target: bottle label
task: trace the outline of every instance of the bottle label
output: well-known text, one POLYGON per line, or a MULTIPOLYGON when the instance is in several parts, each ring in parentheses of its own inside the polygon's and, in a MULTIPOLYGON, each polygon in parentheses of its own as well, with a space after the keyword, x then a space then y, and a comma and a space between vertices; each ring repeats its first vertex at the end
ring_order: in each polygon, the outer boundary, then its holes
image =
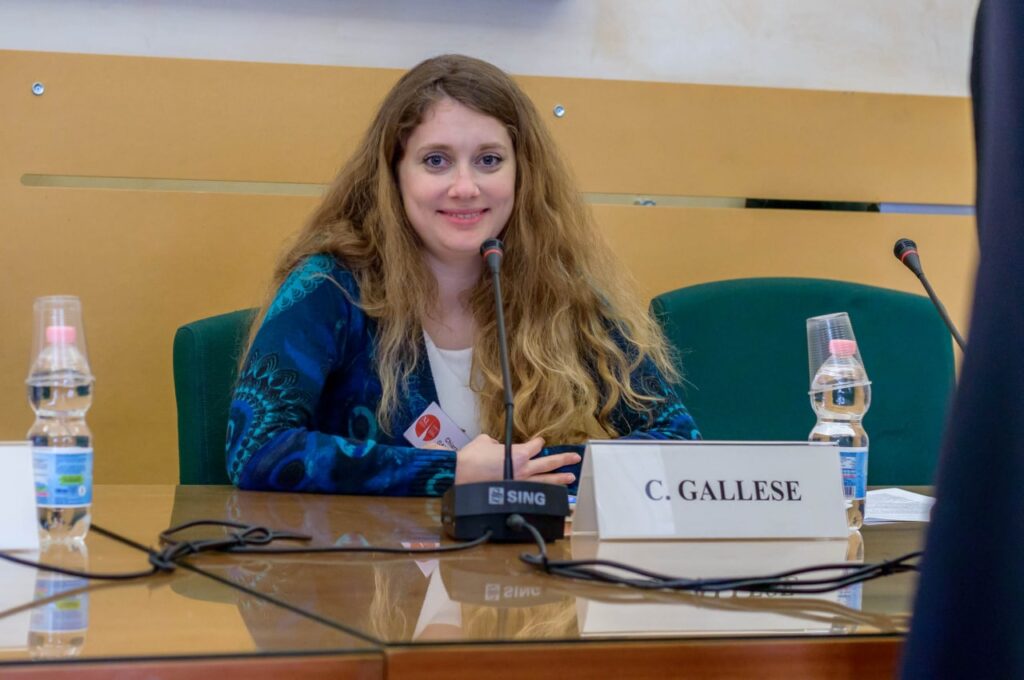
POLYGON ((69 593, 86 588, 89 580, 77 577, 48 576, 38 578, 35 589, 35 600, 53 600, 42 606, 35 607, 32 611, 30 627, 33 632, 48 633, 76 632, 86 630, 88 625, 88 613, 89 595, 85 592, 79 592, 60 597, 64 593, 69 593))
POLYGON ((868 447, 856 447, 840 449, 840 460, 844 491, 844 497, 848 499, 859 499, 864 498, 866 494, 868 462, 868 447))
POLYGON ((93 449, 84 447, 33 447, 34 471, 37 505, 53 507, 80 507, 90 505, 92 501, 93 449))

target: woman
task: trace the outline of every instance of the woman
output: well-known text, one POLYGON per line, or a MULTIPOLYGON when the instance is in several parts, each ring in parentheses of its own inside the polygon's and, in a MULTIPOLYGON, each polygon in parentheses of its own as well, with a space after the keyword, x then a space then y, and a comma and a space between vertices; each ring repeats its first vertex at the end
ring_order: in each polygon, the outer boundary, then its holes
POLYGON ((440 495, 452 484, 502 478, 503 446, 489 435, 503 432, 504 411, 492 283, 478 254, 481 243, 492 236, 504 238, 503 288, 515 402, 513 458, 516 478, 573 485, 576 475, 561 469, 579 463, 583 442, 592 437, 697 438, 694 423, 667 383, 675 377, 662 337, 601 240, 533 104, 504 72, 481 60, 451 55, 429 59, 405 74, 386 97, 366 135, 295 242, 275 268, 271 298, 261 310, 231 405, 227 449, 228 472, 240 488, 390 495, 440 495), (467 443, 451 448, 412 445, 402 434, 435 401, 466 434, 467 443))

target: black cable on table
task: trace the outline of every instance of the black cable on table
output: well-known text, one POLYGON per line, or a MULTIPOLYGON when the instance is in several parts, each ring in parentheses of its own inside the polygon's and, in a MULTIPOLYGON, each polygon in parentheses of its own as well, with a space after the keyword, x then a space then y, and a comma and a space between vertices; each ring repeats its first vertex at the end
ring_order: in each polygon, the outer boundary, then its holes
MULTIPOLYGON (((712 592, 735 591, 792 594, 811 594, 828 592, 887 575, 919 570, 915 560, 922 555, 919 551, 874 564, 837 563, 804 567, 767 575, 710 579, 688 579, 662 574, 616 561, 598 559, 576 560, 550 560, 541 533, 518 513, 508 517, 508 527, 530 533, 538 548, 538 554, 521 554, 521 560, 550 574, 572 579, 620 585, 646 590, 670 590, 686 592, 712 592), (840 575, 798 579, 800 577, 839 571, 840 575)), ((490 532, 473 541, 445 546, 413 548, 390 546, 311 546, 309 535, 231 521, 200 519, 170 527, 158 536, 162 547, 159 551, 132 541, 94 524, 95 532, 126 543, 147 553, 151 566, 148 570, 118 573, 87 572, 37 562, 0 552, 0 559, 49 572, 95 580, 119 581, 136 579, 173 571, 187 557, 208 552, 235 554, 316 554, 373 553, 413 555, 446 553, 467 550, 489 542, 490 532), (176 538, 181 532, 198 527, 217 527, 231 530, 224 537, 188 540, 176 538), (300 542, 307 545, 282 547, 271 545, 278 541, 300 542)))
POLYGON ((512 515, 507 522, 511 528, 528 531, 533 537, 538 549, 538 554, 521 554, 520 559, 527 564, 537 567, 550 574, 572 579, 626 586, 646 590, 670 590, 686 592, 713 592, 734 591, 789 594, 812 594, 830 592, 858 583, 893 574, 918 570, 918 564, 911 562, 923 555, 920 550, 889 560, 870 564, 840 563, 809 566, 767 575, 710 579, 691 579, 666 575, 616 561, 599 559, 569 560, 552 560, 548 558, 545 542, 539 532, 520 515, 512 515), (797 576, 842 571, 837 576, 800 579, 797 576), (620 575, 606 570, 614 570, 634 577, 620 575))
POLYGON ((312 540, 311 536, 294 532, 274 530, 266 527, 225 520, 200 519, 169 527, 158 536, 163 548, 156 550, 125 538, 93 523, 92 531, 125 543, 147 553, 151 566, 148 570, 118 573, 106 573, 75 570, 22 558, 0 551, 0 559, 44 571, 93 580, 116 581, 131 580, 174 571, 182 560, 193 555, 209 552, 224 552, 234 554, 279 554, 370 553, 403 554, 447 553, 470 549, 484 544, 490 540, 490 531, 470 542, 434 547, 408 548, 392 546, 322 546, 268 547, 275 541, 292 541, 307 542, 312 540), (179 533, 192 528, 209 526, 233 529, 225 537, 187 540, 175 538, 179 533))

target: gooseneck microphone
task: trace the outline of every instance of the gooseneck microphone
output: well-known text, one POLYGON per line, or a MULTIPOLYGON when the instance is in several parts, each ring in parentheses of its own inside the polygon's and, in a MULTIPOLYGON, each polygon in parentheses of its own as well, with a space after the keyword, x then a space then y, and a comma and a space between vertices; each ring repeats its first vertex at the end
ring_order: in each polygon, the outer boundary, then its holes
POLYGON ((497 239, 489 239, 481 245, 480 252, 492 274, 495 294, 497 327, 503 383, 505 414, 504 469, 503 480, 452 485, 442 497, 442 525, 449 536, 458 540, 472 540, 490 533, 492 541, 507 542, 530 542, 535 538, 523 526, 524 520, 535 528, 545 540, 553 541, 564 537, 565 519, 569 515, 568 492, 566 486, 514 479, 512 459, 513 424, 513 394, 509 364, 508 347, 500 283, 500 267, 504 252, 503 243, 497 239), (512 517, 517 519, 510 523, 512 517))
POLYGON ((503 242, 498 239, 488 239, 481 245, 480 252, 492 274, 496 308, 497 328, 500 352, 500 360, 502 373, 505 411, 505 439, 504 480, 513 480, 512 442, 513 438, 513 412, 514 406, 508 352, 507 336, 503 310, 503 302, 500 283, 500 269, 504 252, 503 242))
POLYGON ((936 294, 924 273, 920 260, 916 244, 912 239, 902 238, 895 243, 894 254, 904 265, 914 273, 921 282, 930 299, 961 350, 965 351, 965 341, 953 323, 944 306, 936 294))

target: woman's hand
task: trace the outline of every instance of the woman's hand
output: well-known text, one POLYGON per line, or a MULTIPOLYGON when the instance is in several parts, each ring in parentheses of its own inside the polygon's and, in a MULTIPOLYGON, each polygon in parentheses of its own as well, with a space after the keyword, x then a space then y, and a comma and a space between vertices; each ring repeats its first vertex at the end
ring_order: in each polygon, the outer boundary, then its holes
MULTIPOLYGON (((558 468, 579 463, 581 458, 578 454, 570 452, 541 457, 537 457, 543 448, 544 442, 542 438, 538 437, 521 444, 513 444, 512 449, 513 472, 515 480, 525 480, 556 484, 567 485, 575 481, 575 475, 571 473, 555 473, 558 468)), ((485 481, 503 480, 504 462, 504 445, 486 434, 482 434, 457 451, 457 459, 455 477, 455 484, 485 481)))

